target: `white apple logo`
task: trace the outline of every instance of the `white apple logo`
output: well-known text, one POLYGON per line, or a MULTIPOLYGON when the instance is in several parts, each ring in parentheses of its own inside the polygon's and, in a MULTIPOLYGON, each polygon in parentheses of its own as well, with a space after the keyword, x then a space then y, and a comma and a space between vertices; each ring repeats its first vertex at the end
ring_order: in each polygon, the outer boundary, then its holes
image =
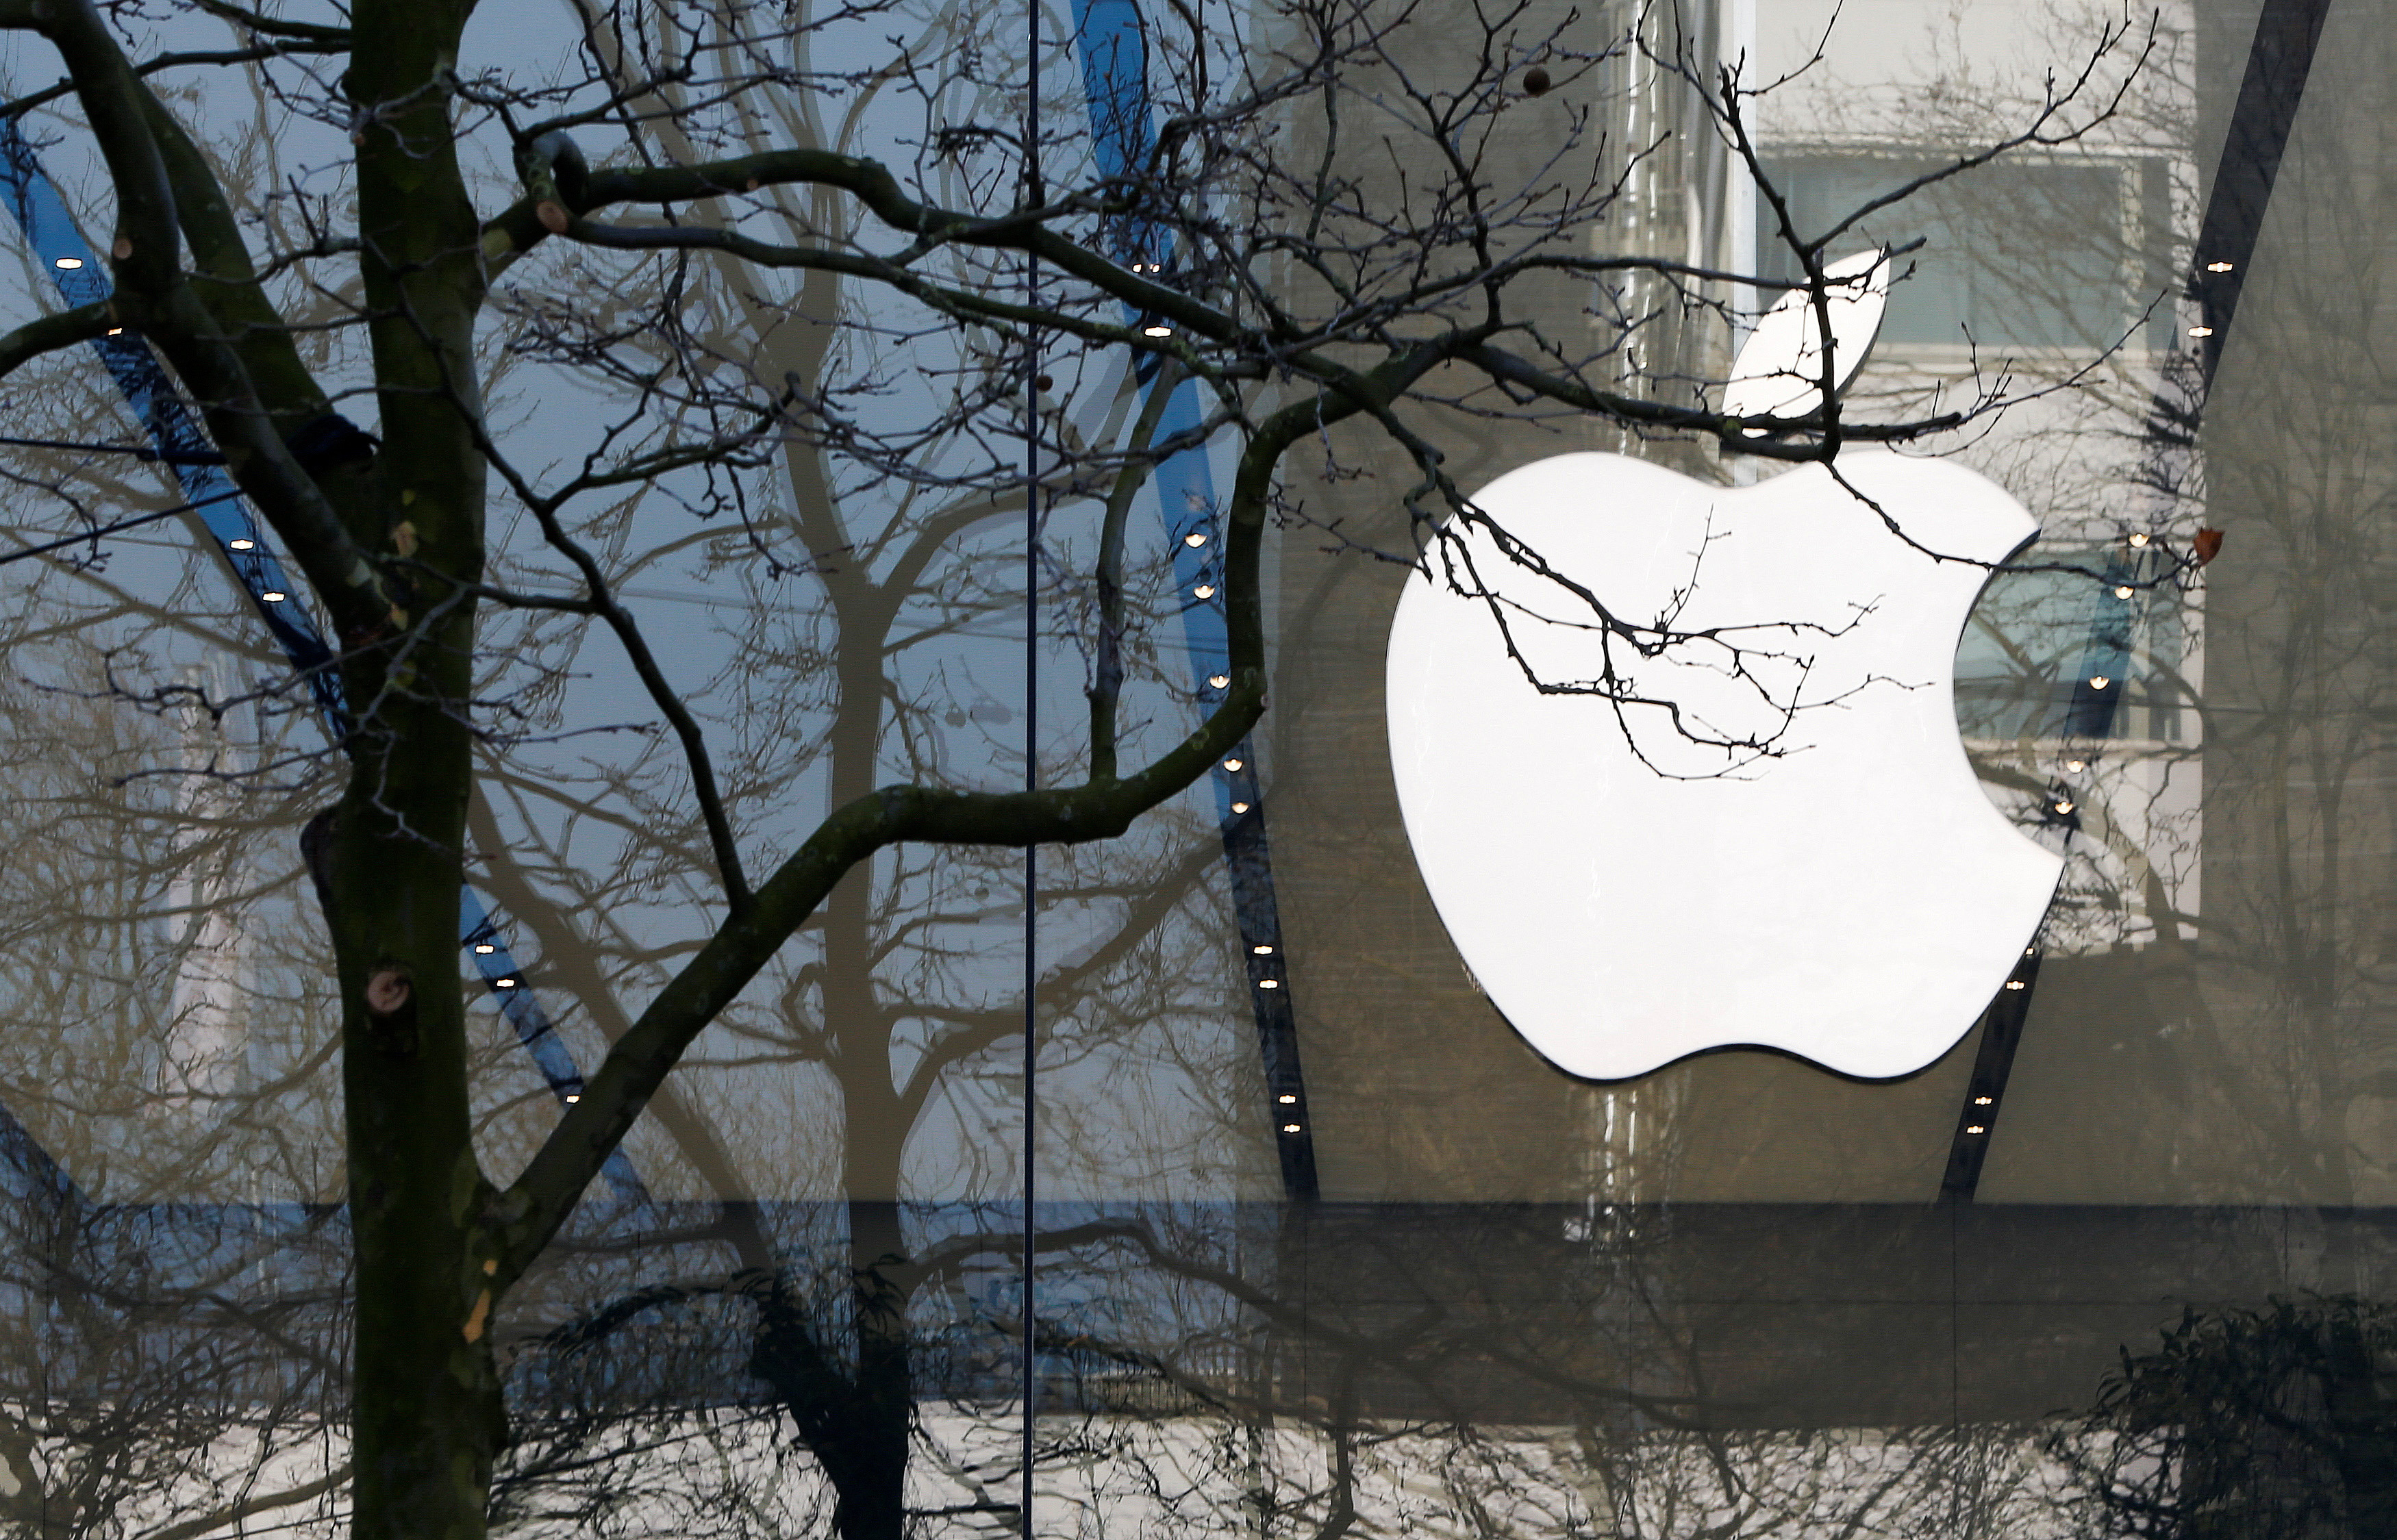
MULTIPOLYGON (((1478 982, 1518 1031, 1561 1069, 1591 1078, 1630 1078, 1701 1050, 1742 1044, 1777 1048, 1857 1078, 1899 1077, 1933 1062, 1973 1024, 2037 931, 2063 863, 2011 827, 1980 792, 1959 739, 1952 706, 1953 650, 1988 571, 2038 532, 2029 514, 1995 484, 1952 462, 1846 450, 1832 473, 1812 464, 1748 489, 1717 488, 1629 458, 1590 452, 1547 459, 1499 477, 1472 501, 1539 558, 1631 624, 1715 635, 1649 658, 1615 639, 1613 673, 1650 706, 1553 689, 1606 676, 1611 649, 1592 609, 1567 588, 1507 558, 1480 529, 1462 537, 1468 566, 1431 555, 1432 576, 1411 580, 1394 618, 1387 659, 1388 724, 1397 789, 1410 840, 1440 915, 1478 982), (1770 742, 1771 756, 1732 745, 1770 742)), ((1739 375, 1788 381, 1792 369, 1752 370, 1745 354, 1739 375)))

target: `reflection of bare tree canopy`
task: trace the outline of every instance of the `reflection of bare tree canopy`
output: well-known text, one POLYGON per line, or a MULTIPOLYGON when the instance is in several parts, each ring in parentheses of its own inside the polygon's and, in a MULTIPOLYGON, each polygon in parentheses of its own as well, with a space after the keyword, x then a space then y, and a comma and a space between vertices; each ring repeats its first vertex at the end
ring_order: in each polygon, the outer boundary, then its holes
POLYGON ((63 1175, 20 1149, 31 1179, 14 1182, 0 1212, 7 1264, 0 1275, 0 1342, 11 1369, 0 1414, 0 1512, 14 1533, 44 1536, 200 1536, 235 1524, 321 1520, 349 1475, 327 1431, 337 1411, 347 1291, 337 1215, 323 1209, 294 1213, 228 1205, 207 1210, 95 1206, 63 1175))
POLYGON ((2396 1339, 2385 1306, 2345 1296, 2204 1314, 2189 1309, 2149 1352, 2125 1355, 2081 1426, 2056 1440, 2073 1466, 2092 1533, 2100 1534, 2258 1537, 2384 1533, 2397 1517, 2397 1433, 2377 1382, 2396 1339))

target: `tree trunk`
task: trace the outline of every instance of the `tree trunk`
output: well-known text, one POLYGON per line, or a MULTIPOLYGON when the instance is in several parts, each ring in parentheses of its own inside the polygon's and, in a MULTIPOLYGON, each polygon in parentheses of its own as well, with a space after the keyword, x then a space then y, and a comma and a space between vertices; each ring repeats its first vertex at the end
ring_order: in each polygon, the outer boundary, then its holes
POLYGON ((354 1371, 354 1533, 363 1540, 472 1540, 482 1536, 494 1457, 504 1434, 490 1330, 494 1302, 475 1240, 487 1189, 475 1159, 465 1098, 464 999, 456 981, 457 857, 379 816, 370 797, 355 791, 342 806, 334 843, 333 896, 344 1007, 343 1046, 356 1311, 354 1371))
POLYGON ((851 1197, 848 1205, 854 1329, 857 1335, 847 1478, 838 1487, 835 1524, 841 1540, 901 1540, 905 1522, 904 1484, 909 1461, 913 1399, 906 1291, 893 1274, 905 1261, 896 1201, 851 1197))
MULTIPOLYGON (((910 1286, 898 1201, 907 1129, 891 1077, 892 1021, 877 999, 873 980, 876 876, 870 863, 852 872, 828 895, 821 912, 824 967, 821 996, 824 1025, 833 1049, 828 1066, 839 1089, 853 1358, 846 1373, 836 1457, 824 1458, 836 1488, 835 1528, 841 1540, 901 1540, 906 1522, 904 1487, 909 1460, 914 1395, 907 1317, 910 1286)), ((840 623, 835 663, 839 690, 829 743, 833 752, 830 795, 835 807, 871 790, 885 730, 884 691, 893 595, 875 585, 865 569, 842 563, 824 579, 840 623)), ((810 529, 811 543, 825 546, 829 531, 810 529)))
POLYGON ((837 1321, 817 1320, 779 1275, 763 1303, 750 1369, 768 1384, 835 1490, 834 1529, 841 1540, 902 1540, 906 1526, 905 1488, 913 1423, 914 1387, 907 1318, 912 1279, 897 1200, 906 1133, 891 1070, 891 1023, 875 1002, 870 964, 872 870, 861 867, 842 881, 823 907, 825 965, 822 999, 834 1047, 827 1065, 840 1094, 851 1351, 842 1362, 837 1321))
POLYGON ((853 1199, 849 1204, 852 1325, 857 1338, 855 1359, 844 1367, 829 1349, 831 1336, 779 1278, 764 1296, 749 1369, 770 1386, 809 1451, 816 1456, 835 1492, 834 1531, 844 1540, 900 1540, 905 1530, 904 1485, 910 1452, 913 1388, 897 1203, 888 1200, 853 1199))
POLYGON ((362 0, 353 10, 355 48, 343 86, 355 105, 361 266, 384 446, 352 539, 386 557, 396 596, 390 615, 360 635, 343 635, 351 776, 331 837, 330 909, 341 987, 350 1200, 356 1274, 353 1533, 361 1540, 480 1540, 504 1418, 491 1335, 502 1281, 486 1213, 492 1195, 473 1149, 458 923, 473 760, 474 603, 455 590, 482 577, 485 470, 475 436, 480 406, 472 335, 483 295, 476 215, 459 171, 454 114, 456 46, 470 7, 457 0, 362 0))

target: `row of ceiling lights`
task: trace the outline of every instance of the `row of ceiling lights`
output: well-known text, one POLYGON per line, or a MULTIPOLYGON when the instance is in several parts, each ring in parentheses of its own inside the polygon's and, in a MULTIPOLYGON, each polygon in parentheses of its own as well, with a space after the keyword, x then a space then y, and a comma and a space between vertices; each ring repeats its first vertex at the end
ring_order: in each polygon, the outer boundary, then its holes
MULTIPOLYGON (((2205 264, 2205 272, 2221 275, 2234 270, 2234 264, 2227 261, 2215 261, 2205 264)), ((2188 328, 2188 335, 2193 338, 2205 338, 2214 335, 2214 328, 2201 324, 2188 328)))
MULTIPOLYGON (((1303 1123, 1297 1120, 1296 1107, 1300 1099, 1295 1092, 1280 1092, 1276 1095, 1277 1105, 1289 1110, 1283 1115, 1289 1119, 1279 1125, 1282 1134, 1297 1134, 1305 1131, 1303 1123)), ((1238 757, 1228 757, 1222 761, 1222 768, 1228 775, 1239 775, 1247 766, 1247 761, 1238 757)), ((1279 990, 1281 986, 1281 979, 1269 971, 1255 980, 1255 987, 1264 990, 1279 990)), ((1262 958, 1277 956, 1277 946, 1263 943, 1251 945, 1252 957, 1262 958)), ((1231 811, 1236 815, 1247 813, 1252 804, 1242 800, 1230 802, 1231 811)), ((1204 543, 1202 539, 1191 539, 1189 542, 1194 545, 1204 543)))
MULTIPOLYGON (((1972 1136, 1986 1136, 1989 1132, 1989 1119, 1993 1119, 1993 1112, 1983 1110, 1975 1115, 1983 1120, 1968 1123, 1963 1130, 1966 1134, 1972 1136)), ((1996 1098, 1990 1094, 1975 1094, 1971 1099, 1972 1107, 1978 1109, 1989 1109, 1994 1107, 1996 1098)), ((2019 979, 2009 979, 2003 986, 2007 992, 2019 992, 2028 988, 2027 982, 2019 979)), ((2038 949, 2034 945, 2024 948, 2025 957, 2035 957, 2038 949)))

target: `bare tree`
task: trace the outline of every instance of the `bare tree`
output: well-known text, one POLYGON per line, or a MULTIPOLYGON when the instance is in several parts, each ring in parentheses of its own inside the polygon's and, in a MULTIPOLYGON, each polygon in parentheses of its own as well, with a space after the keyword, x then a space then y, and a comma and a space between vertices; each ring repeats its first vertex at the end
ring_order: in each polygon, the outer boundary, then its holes
MULTIPOLYGON (((1746 124, 1761 84, 1670 37, 1520 2, 1448 15, 1345 0, 1291 0, 1232 19, 1182 7, 1105 37, 1045 37, 982 7, 575 6, 563 17, 373 0, 307 20, 208 0, 150 12, 76 0, 0 0, 0 22, 63 78, 7 108, 32 141, 80 158, 107 288, 0 337, 0 370, 61 378, 85 347, 154 350, 305 591, 256 598, 322 614, 331 650, 282 677, 227 688, 152 676, 130 652, 58 684, 154 715, 261 707, 288 738, 328 719, 336 747, 176 764, 183 780, 338 796, 304 842, 331 944, 355 1310, 351 1427, 357 1534, 480 1533, 505 1423, 495 1319, 649 1114, 698 1162, 724 1164, 723 1140, 678 1110, 667 1077, 719 1025, 831 1067, 841 1105, 850 1363, 824 1379, 821 1339, 771 1329, 782 1265, 736 1236, 775 1350, 814 1381, 785 1398, 837 1475, 844 1533, 896 1536, 908 1443, 906 1281, 938 1270, 900 1236, 893 1199, 908 1137, 929 1106, 1026 1019, 990 996, 922 1010, 877 998, 874 968, 898 953, 942 971, 941 906, 997 883, 994 852, 1116 840, 1228 759, 1266 708, 1262 560, 1303 463, 1353 474, 1348 423, 1402 468, 1417 553, 1488 530, 1511 558, 1545 571, 1454 485, 1444 443, 1496 421, 1600 422, 1793 462, 1957 429, 2005 405, 2002 387, 1905 421, 1851 422, 1829 394, 1794 418, 1725 418, 1694 375, 1640 362, 1646 337, 1717 324, 1743 275, 1655 248, 1592 249, 1651 144, 1610 137, 1589 102, 1608 60, 1637 50, 1686 87, 1693 131, 1773 187, 1746 124), (575 927, 607 961, 572 983, 604 1054, 556 1101, 498 1091, 457 973, 462 883, 508 881, 522 922, 575 927), (962 657, 918 666, 957 638, 1018 617, 1027 591, 1083 665, 1082 730, 994 749, 942 730, 962 657), (1228 492, 1144 542, 1130 511, 1160 465, 1205 449, 1229 470, 1228 492), (1194 688, 1159 661, 1162 624, 1191 604, 1221 616, 1225 662, 1194 688), (642 584, 664 571, 703 581, 718 635, 656 622, 642 584), (1195 584, 1168 563, 1174 546, 1209 553, 1195 584), (791 964, 785 949, 805 931, 822 962, 791 964), (371 399, 371 436, 341 410, 371 399)), ((1913 178, 1902 197, 2023 149, 2069 144, 2116 111, 2140 37, 2109 26, 2022 126, 1913 178)), ((43 445, 14 475, 63 516, 19 533, 25 551, 89 583, 127 493, 43 445)), ((1552 575, 1627 661, 1723 644, 1608 609, 1583 583, 1552 575)), ((1825 252, 1855 221, 1801 229, 1775 197, 1797 282, 1826 315, 1825 252)), ((188 586, 145 623, 221 632, 188 586)), ((1629 664, 1578 688, 1644 707, 1629 664)), ((1175 842, 1150 842, 1134 890, 1177 869, 1175 842)), ((215 539, 238 576, 256 546, 215 539)))

